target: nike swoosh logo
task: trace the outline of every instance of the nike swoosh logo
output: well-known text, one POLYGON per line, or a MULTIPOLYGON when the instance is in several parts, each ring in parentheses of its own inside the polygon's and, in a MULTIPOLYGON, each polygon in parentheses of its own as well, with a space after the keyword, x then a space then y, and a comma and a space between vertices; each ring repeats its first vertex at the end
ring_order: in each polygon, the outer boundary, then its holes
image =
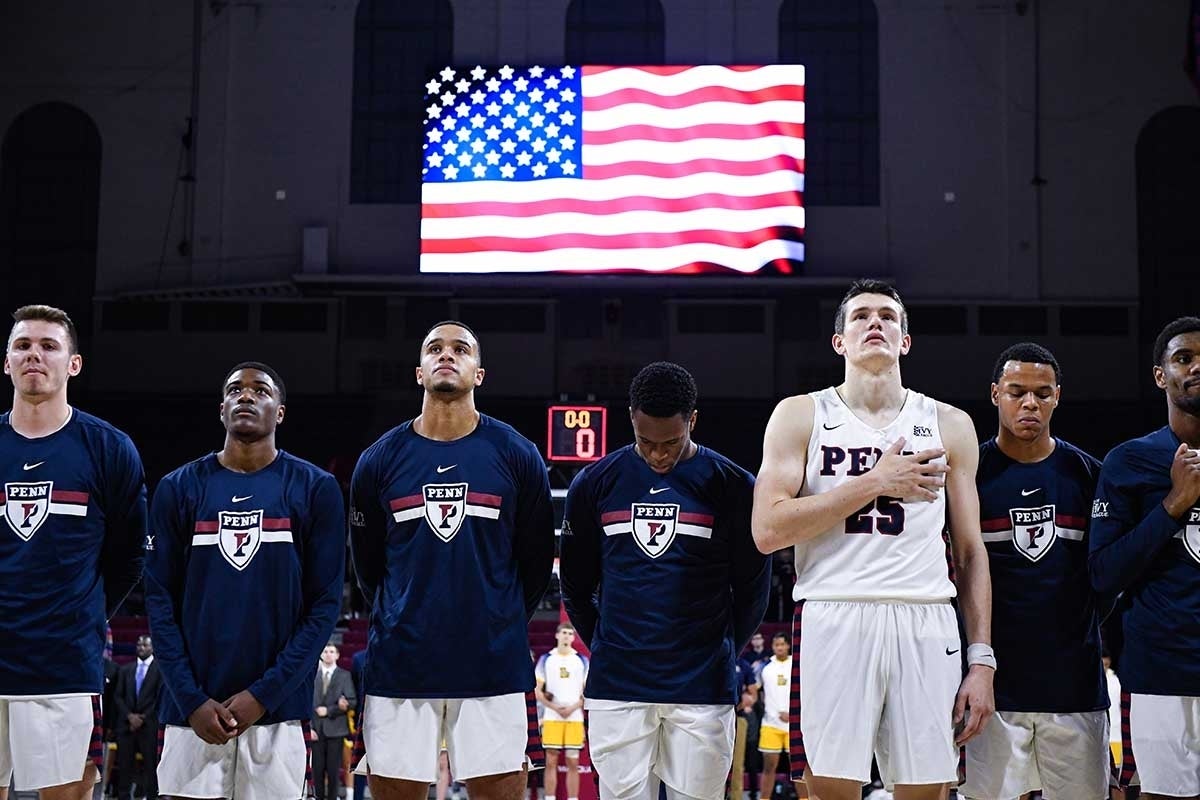
POLYGON ((846 423, 840 423, 837 425, 831 426, 826 423, 822 425, 825 430, 833 430, 839 428, 846 423))
POLYGON ((445 467, 439 466, 436 469, 436 473, 440 474, 444 473, 450 470, 455 468, 458 464, 453 464, 445 467))
POLYGON ((27 471, 35 468, 40 466, 46 462, 44 461, 40 461, 32 464, 27 463, 23 464, 23 469, 27 471))
POLYGON ((232 497, 232 502, 237 503, 250 499, 253 495, 244 496, 244 497, 235 496, 232 497))
POLYGON ((661 488, 651 488, 648 493, 652 495, 670 490, 671 487, 663 487, 661 488))
POLYGON ((959 652, 959 649, 950 650, 952 649, 948 648, 948 646, 945 650, 946 655, 951 655, 955 654, 959 652))
POLYGON ((1042 490, 1040 488, 1036 488, 1031 490, 1021 490, 1021 494, 1023 497, 1031 495, 1042 490))

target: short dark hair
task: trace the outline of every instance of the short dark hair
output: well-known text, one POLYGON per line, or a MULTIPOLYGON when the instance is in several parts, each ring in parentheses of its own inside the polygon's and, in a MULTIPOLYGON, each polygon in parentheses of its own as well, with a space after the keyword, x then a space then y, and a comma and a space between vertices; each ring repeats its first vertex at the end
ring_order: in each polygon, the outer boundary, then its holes
POLYGON ((688 417, 695 410, 698 394, 694 378, 686 369, 672 362, 660 361, 646 365, 636 375, 630 385, 630 411, 640 411, 652 417, 667 418, 677 415, 688 417))
POLYGON ((1181 334, 1200 331, 1200 317, 1185 316, 1176 319, 1167 324, 1160 332, 1156 338, 1153 347, 1152 356, 1154 366, 1163 366, 1163 359, 1166 354, 1166 349, 1171 339, 1181 334))
POLYGON ((782 639, 790 645, 791 644, 790 637, 787 633, 783 631, 779 631, 774 634, 772 638, 772 642, 778 639, 782 639))
POLYGON ((556 635, 560 631, 564 630, 569 630, 574 631, 575 629, 571 623, 567 622, 560 622, 555 630, 556 635))
POLYGON ((892 298, 901 306, 901 327, 904 334, 908 334, 908 319, 906 307, 898 291, 890 284, 881 280, 863 278, 855 280, 844 295, 835 314, 834 327, 835 333, 840 334, 844 333, 847 306, 850 300, 859 295, 868 293, 885 295, 892 298))
POLYGON ((1006 363, 1010 361, 1045 364, 1052 366, 1055 374, 1056 383, 1062 385, 1062 370, 1055 356, 1044 346, 1031 342, 1021 342, 1010 346, 1000 353, 996 361, 993 370, 992 383, 998 383, 1006 363))
MULTIPOLYGON (((21 321, 38 320, 59 324, 64 328, 67 334, 69 351, 71 355, 77 354, 79 350, 77 329, 68 314, 64 310, 48 305, 40 304, 24 305, 15 310, 12 315, 14 326, 21 321)), ((9 342, 12 337, 10 328, 9 342)))
POLYGON ((428 328, 422 339, 422 346, 423 348, 424 339, 427 338, 432 331, 439 327, 447 325, 451 325, 459 327, 467 331, 475 339, 476 345, 476 360, 482 365, 482 346, 478 334, 468 325, 458 320, 450 319, 437 322, 428 328))
POLYGON ((278 390, 280 403, 286 403, 286 387, 282 378, 277 371, 270 366, 262 362, 256 361, 244 361, 237 364, 227 371, 225 378, 222 385, 222 392, 224 392, 225 387, 228 383, 230 376, 239 370, 250 369, 261 371, 270 377, 278 390))

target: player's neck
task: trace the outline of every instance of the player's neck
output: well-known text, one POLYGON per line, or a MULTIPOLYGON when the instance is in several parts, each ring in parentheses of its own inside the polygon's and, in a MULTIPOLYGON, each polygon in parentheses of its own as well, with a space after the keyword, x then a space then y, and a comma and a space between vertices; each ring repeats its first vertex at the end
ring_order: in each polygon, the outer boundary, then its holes
POLYGON ((39 400, 31 400, 14 391, 13 407, 10 416, 10 424, 16 432, 27 438, 40 438, 54 433, 66 425, 71 418, 72 410, 68 403, 64 392, 39 400))
POLYGON ((852 410, 869 416, 892 415, 899 412, 905 401, 906 391, 902 384, 899 365, 895 364, 881 372, 875 372, 864 369, 847 362, 844 383, 836 388, 843 401, 852 410))
POLYGON ((1194 449, 1200 449, 1200 417, 1189 413, 1168 402, 1168 423, 1170 428, 1181 441, 1194 449))
POLYGON ((1000 426, 996 439, 998 448, 1006 456, 1019 463, 1037 463, 1049 457, 1055 449, 1056 442, 1047 428, 1036 440, 1024 441, 1018 438, 1005 428, 1000 426))
POLYGON ((567 656, 575 652, 571 646, 556 646, 555 651, 557 655, 562 656, 567 656))
POLYGON ((269 437, 250 442, 245 442, 227 435, 224 447, 218 455, 218 459, 222 466, 234 472, 245 473, 257 472, 274 462, 278 454, 273 435, 269 437))
POLYGON ((777 655, 774 656, 775 660, 781 663, 786 662, 790 657, 790 653, 781 657, 777 655))
POLYGON ((465 437, 475 430, 479 423, 480 416, 474 405, 473 394, 469 393, 448 401, 443 401, 427 393, 423 401, 421 414, 413 421, 412 427, 413 431, 423 437, 437 441, 452 441, 465 437))

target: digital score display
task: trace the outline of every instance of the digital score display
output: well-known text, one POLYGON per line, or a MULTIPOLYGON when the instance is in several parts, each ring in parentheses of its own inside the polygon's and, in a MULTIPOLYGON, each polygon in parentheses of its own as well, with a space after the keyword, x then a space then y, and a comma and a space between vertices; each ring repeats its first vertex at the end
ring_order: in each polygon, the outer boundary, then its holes
POLYGON ((602 405, 549 405, 547 413, 547 436, 546 457, 549 462, 567 462, 588 463, 598 461, 607 454, 607 409, 602 405))

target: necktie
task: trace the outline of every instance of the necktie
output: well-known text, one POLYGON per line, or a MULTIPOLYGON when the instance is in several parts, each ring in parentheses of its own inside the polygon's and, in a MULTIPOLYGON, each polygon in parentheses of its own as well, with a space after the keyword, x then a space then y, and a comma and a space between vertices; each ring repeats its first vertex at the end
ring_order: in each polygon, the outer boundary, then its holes
POLYGON ((324 696, 328 691, 331 675, 330 671, 322 670, 322 695, 324 696))
POLYGON ((135 695, 140 695, 141 690, 145 676, 147 665, 145 661, 139 661, 136 673, 135 682, 135 695))

